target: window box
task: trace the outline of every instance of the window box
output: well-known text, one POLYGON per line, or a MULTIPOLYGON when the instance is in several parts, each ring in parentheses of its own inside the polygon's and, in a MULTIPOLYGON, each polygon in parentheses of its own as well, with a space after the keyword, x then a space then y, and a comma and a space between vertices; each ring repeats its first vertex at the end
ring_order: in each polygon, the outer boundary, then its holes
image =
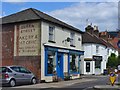
POLYGON ((71 80, 72 76, 65 76, 64 79, 66 81, 71 80))

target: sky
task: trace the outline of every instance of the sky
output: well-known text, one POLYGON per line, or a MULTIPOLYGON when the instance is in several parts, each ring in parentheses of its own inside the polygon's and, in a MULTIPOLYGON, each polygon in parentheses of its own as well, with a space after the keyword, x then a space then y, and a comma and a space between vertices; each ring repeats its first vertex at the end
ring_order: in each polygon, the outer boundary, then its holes
POLYGON ((105 31, 105 30, 109 31, 113 31, 117 29, 118 27, 118 3, 116 2, 9 2, 5 0, 7 2, 2 2, 2 16, 6 16, 20 11, 29 8, 34 8, 39 10, 52 16, 77 28, 83 31, 85 30, 86 25, 90 24, 98 26, 99 30, 101 31, 105 31))

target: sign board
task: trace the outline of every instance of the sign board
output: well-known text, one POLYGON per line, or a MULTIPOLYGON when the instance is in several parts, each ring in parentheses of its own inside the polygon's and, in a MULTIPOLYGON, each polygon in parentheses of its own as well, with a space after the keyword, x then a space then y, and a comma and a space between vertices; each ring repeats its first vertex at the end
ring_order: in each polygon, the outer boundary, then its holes
POLYGON ((16 39, 14 43, 15 47, 15 51, 14 52, 15 54, 13 55, 18 56, 34 56, 38 55, 39 51, 39 41, 40 43, 39 38, 39 30, 40 26, 39 28, 39 23, 28 23, 24 24, 16 25, 15 32, 15 39, 16 39))
POLYGON ((58 52, 70 53, 69 52, 69 50, 59 49, 58 48, 58 52))
POLYGON ((120 39, 117 44, 118 48, 120 48, 120 39))
POLYGON ((101 61, 102 61, 102 56, 93 56, 93 60, 96 61, 96 60, 101 61))
POLYGON ((118 65, 118 70, 120 70, 120 65, 118 65))

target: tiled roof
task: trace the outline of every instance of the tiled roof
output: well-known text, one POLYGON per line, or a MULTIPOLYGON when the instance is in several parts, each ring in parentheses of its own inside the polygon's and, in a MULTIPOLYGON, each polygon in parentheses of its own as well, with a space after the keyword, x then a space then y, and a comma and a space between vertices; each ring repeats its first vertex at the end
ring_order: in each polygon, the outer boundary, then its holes
POLYGON ((90 34, 89 32, 85 32, 82 36, 83 40, 82 39, 82 43, 92 43, 105 45, 100 39, 99 41, 99 37, 98 39, 95 35, 90 34))
POLYGON ((97 36, 93 34, 88 33, 90 32, 86 32, 82 35, 83 39, 82 43, 90 43, 101 44, 107 47, 113 48, 116 49, 112 44, 105 40, 101 38, 100 38, 97 36))
POLYGON ((7 16, 3 17, 2 20, 2 24, 14 23, 19 22, 33 20, 43 20, 51 22, 62 26, 63 27, 69 28, 69 29, 77 31, 81 33, 83 33, 83 32, 76 28, 61 21, 55 18, 40 11, 32 8, 30 8, 25 10, 24 10, 20 12, 7 16))

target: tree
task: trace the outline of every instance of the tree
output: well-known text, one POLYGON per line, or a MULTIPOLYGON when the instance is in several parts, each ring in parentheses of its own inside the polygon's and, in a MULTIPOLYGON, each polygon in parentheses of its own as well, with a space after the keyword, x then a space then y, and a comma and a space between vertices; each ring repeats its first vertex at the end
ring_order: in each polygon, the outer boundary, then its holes
POLYGON ((118 62, 120 58, 120 55, 118 60, 118 58, 114 53, 110 53, 112 54, 108 57, 108 60, 107 67, 109 67, 113 68, 118 66, 118 62))

